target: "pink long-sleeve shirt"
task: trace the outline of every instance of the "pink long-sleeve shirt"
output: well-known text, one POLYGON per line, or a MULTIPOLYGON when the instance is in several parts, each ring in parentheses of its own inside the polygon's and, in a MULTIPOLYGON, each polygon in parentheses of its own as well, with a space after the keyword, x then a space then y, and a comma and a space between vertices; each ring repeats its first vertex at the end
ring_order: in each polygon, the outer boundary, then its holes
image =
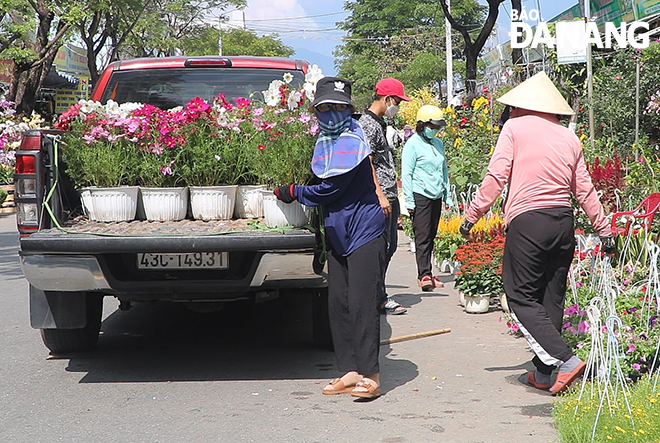
POLYGON ((504 221, 507 226, 514 218, 523 213, 534 210, 559 207, 571 207, 571 195, 572 193, 589 218, 594 229, 602 236, 611 235, 611 230, 585 164, 580 142, 573 132, 559 124, 555 117, 548 114, 538 113, 529 113, 522 116, 509 119, 504 126, 500 135, 486 174, 474 201, 470 204, 465 217, 469 222, 476 223, 488 210, 501 192, 507 181, 509 186, 504 206, 504 221))

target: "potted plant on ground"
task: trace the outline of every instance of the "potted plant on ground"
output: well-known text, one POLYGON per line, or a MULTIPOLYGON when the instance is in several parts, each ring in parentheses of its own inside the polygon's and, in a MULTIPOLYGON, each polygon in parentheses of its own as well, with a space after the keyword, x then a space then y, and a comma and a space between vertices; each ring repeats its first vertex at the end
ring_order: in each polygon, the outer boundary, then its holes
POLYGON ((464 295, 466 312, 473 313, 480 313, 488 311, 491 295, 499 295, 503 292, 503 288, 501 275, 502 271, 502 258, 504 243, 504 238, 499 235, 486 242, 470 242, 459 247, 454 254, 455 259, 461 262, 461 267, 455 276, 455 287, 464 295))

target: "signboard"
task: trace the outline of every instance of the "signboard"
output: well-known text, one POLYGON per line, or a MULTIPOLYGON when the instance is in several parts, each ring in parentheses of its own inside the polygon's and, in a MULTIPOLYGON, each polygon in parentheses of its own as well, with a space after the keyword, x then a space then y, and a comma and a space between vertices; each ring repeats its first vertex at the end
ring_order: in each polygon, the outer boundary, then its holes
POLYGON ((88 75, 89 69, 87 65, 87 57, 84 49, 67 45, 60 47, 53 62, 53 66, 57 68, 60 71, 75 75, 77 78, 81 75, 88 75))
POLYGON ((587 51, 585 25, 582 21, 560 21, 556 23, 556 33, 557 43, 556 47, 557 55, 557 61, 559 65, 566 64, 586 62, 587 51))
POLYGON ((79 81, 77 89, 59 89, 55 91, 55 113, 60 114, 68 110, 73 105, 77 103, 81 99, 87 100, 89 97, 89 78, 86 76, 79 76, 79 81))
MULTIPOLYGON (((608 21, 613 23, 618 27, 623 20, 627 23, 647 17, 656 13, 660 12, 660 0, 590 0, 591 15, 595 17, 595 21, 600 25, 608 21)), ((580 2, 548 21, 553 22, 571 20, 578 17, 584 17, 582 2, 580 2)))

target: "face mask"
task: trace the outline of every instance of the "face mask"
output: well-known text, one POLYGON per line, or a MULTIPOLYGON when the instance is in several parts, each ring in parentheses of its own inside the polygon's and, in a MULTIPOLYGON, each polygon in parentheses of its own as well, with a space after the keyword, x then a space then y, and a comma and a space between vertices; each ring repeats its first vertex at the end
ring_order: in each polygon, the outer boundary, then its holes
POLYGON ((440 129, 433 129, 429 127, 424 127, 424 131, 423 131, 426 138, 431 139, 435 137, 439 130, 440 129))
POLYGON ((395 104, 396 105, 388 105, 384 115, 389 118, 393 118, 398 112, 399 110, 399 106, 395 104))
POLYGON ((333 110, 325 112, 315 112, 321 132, 332 135, 339 134, 345 130, 350 125, 351 117, 351 110, 347 109, 346 111, 340 112, 333 110))

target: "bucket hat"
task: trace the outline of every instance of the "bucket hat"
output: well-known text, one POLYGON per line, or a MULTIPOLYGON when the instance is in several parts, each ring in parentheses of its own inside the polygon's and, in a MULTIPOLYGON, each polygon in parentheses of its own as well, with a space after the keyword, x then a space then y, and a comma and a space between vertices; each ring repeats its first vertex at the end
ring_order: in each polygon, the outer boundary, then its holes
POLYGON ((324 77, 318 81, 316 87, 315 98, 311 106, 316 106, 323 103, 335 103, 352 105, 351 100, 351 95, 352 87, 351 82, 345 79, 333 77, 324 77))
POLYGON ((500 103, 514 107, 540 112, 563 115, 574 115, 574 111, 567 102, 544 71, 541 71, 520 84, 497 99, 500 103))

